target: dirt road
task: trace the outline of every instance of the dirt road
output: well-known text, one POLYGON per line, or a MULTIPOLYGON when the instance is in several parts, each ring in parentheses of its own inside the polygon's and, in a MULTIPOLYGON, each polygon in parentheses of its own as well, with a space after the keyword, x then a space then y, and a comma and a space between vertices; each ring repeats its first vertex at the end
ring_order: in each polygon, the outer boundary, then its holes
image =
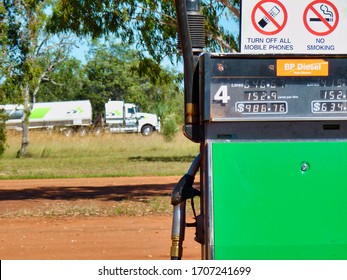
MULTIPOLYGON (((140 201, 149 197, 170 195, 173 187, 178 182, 179 177, 145 177, 141 178, 110 178, 76 179, 22 180, 0 180, 0 259, 21 259, 25 260, 34 259, 42 260, 46 259, 113 260, 121 259, 125 260, 134 259, 138 260, 155 259, 162 260, 169 259, 171 227, 172 218, 170 213, 158 214, 128 215, 114 216, 92 215, 60 216, 59 213, 30 216, 30 213, 45 212, 58 205, 71 208, 77 205, 81 210, 83 205, 89 207, 93 205, 99 211, 109 208, 125 200, 140 201)), ((200 259, 200 245, 193 240, 195 229, 187 227, 184 245, 184 259, 200 259)))

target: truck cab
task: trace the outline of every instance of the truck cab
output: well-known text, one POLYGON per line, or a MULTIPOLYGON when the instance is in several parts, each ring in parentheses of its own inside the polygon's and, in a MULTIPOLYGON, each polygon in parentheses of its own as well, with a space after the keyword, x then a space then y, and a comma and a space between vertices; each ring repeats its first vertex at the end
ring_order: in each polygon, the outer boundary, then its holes
POLYGON ((145 136, 151 135, 155 131, 160 131, 160 122, 159 117, 155 114, 146 113, 140 112, 139 107, 132 103, 126 103, 123 101, 115 101, 109 100, 105 105, 105 114, 106 124, 109 126, 110 132, 119 133, 123 132, 132 133, 140 133, 145 136))

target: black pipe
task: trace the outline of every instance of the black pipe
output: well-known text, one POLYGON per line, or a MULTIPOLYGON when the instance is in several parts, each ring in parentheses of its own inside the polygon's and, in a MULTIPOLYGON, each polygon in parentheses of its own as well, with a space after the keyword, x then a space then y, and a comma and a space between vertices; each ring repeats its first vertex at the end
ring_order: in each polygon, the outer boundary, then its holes
POLYGON ((185 124, 192 124, 192 116, 194 112, 193 105, 193 96, 192 98, 193 86, 194 62, 194 57, 192 49, 192 45, 190 33, 187 13, 186 0, 176 0, 176 10, 178 29, 178 33, 180 38, 181 44, 181 49, 183 57, 184 67, 184 88, 185 110, 185 124))

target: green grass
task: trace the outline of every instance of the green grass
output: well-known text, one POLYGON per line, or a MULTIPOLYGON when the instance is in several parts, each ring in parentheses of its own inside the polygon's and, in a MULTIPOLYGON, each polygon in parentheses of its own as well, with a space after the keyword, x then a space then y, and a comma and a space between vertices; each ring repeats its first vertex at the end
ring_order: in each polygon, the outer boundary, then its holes
POLYGON ((68 178, 95 177, 145 176, 157 176, 184 175, 199 150, 199 146, 191 142, 180 134, 171 142, 165 142, 161 135, 157 134, 147 137, 137 134, 104 134, 100 136, 72 137, 66 137, 59 134, 35 131, 31 131, 29 137, 29 155, 25 158, 17 159, 16 154, 20 147, 21 139, 21 133, 8 133, 6 150, 0 161, 0 179, 68 178))

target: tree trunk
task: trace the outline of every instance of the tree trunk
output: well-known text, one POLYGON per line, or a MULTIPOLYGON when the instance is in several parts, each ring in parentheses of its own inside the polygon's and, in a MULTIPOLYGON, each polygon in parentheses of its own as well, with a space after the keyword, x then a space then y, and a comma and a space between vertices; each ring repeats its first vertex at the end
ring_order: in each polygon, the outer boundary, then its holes
POLYGON ((17 158, 20 158, 26 156, 29 144, 29 119, 31 110, 30 103, 29 85, 26 85, 23 90, 23 95, 24 105, 23 103, 24 109, 24 113, 22 123, 22 140, 21 147, 17 154, 17 158))

